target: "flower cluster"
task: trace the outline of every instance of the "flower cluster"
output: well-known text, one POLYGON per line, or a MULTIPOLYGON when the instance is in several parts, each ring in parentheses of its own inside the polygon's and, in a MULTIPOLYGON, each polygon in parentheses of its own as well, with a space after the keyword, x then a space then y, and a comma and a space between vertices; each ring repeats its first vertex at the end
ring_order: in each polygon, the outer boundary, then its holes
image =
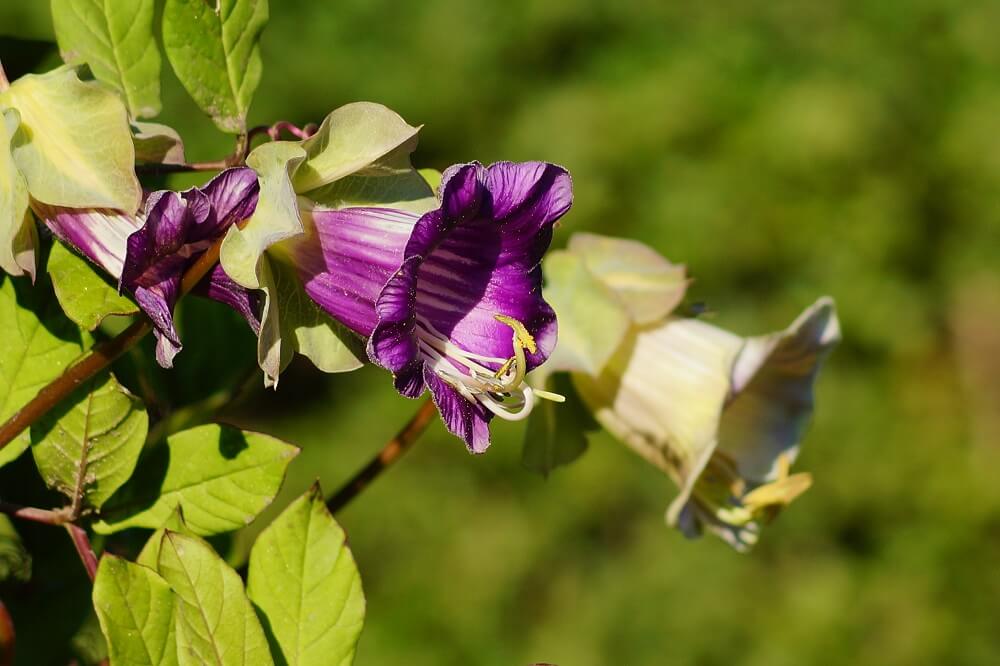
POLYGON ((246 156, 246 165, 225 169, 202 186, 182 191, 142 191, 132 167, 135 156, 125 111, 95 82, 82 82, 71 68, 40 77, 25 77, 0 96, 0 174, 6 178, 1 203, 9 213, 0 229, 0 265, 10 273, 34 275, 37 235, 29 210, 58 238, 108 273, 153 323, 158 363, 169 368, 182 345, 173 321, 173 308, 186 289, 226 304, 241 314, 258 336, 258 360, 266 385, 274 386, 294 353, 305 355, 323 372, 350 371, 367 360, 389 371, 397 392, 412 399, 429 392, 447 428, 477 454, 489 448, 491 419, 521 420, 529 416, 540 399, 565 400, 543 389, 552 372, 568 372, 572 390, 606 429, 674 479, 681 491, 668 510, 668 522, 691 536, 707 528, 742 550, 755 542, 760 525, 811 485, 810 475, 789 472, 812 407, 812 388, 821 360, 840 337, 832 300, 820 299, 783 332, 745 339, 699 320, 674 314, 687 288, 686 271, 639 243, 579 233, 545 259, 546 293, 543 298, 543 264, 556 224, 572 206, 572 182, 566 169, 544 162, 452 165, 442 173, 416 169, 409 163, 419 130, 381 105, 357 102, 333 111, 311 137, 265 143, 246 156), (79 118, 38 109, 60 104, 67 93, 93 97, 87 121, 128 139, 128 149, 96 151, 79 136, 79 118), (74 151, 91 156, 88 173, 71 176, 53 142, 26 140, 29 134, 74 142, 74 151), (214 263, 191 285, 183 278, 202 257, 214 263), (557 348, 557 314, 562 338, 557 348))

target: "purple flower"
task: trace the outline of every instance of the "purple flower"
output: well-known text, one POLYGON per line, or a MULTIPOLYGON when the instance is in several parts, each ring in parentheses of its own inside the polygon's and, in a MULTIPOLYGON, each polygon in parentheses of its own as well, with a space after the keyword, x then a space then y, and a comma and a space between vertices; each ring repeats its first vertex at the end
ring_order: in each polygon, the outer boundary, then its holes
MULTIPOLYGON (((250 217, 256 205, 259 187, 255 172, 247 168, 233 168, 222 172, 202 188, 192 188, 184 192, 158 191, 148 195, 143 212, 134 217, 114 210, 96 209, 86 211, 37 205, 35 210, 56 236, 78 249, 119 281, 119 290, 131 294, 154 324, 157 360, 164 367, 171 367, 173 358, 182 347, 173 322, 173 308, 179 296, 183 274, 231 225, 250 217)), ((194 288, 193 292, 229 305, 242 314, 256 331, 259 327, 255 297, 234 282, 217 266, 194 288)))
POLYGON ((504 162, 485 168, 477 163, 453 166, 444 173, 440 190, 440 207, 423 215, 387 208, 314 209, 302 212, 308 233, 289 244, 307 293, 324 311, 368 340, 368 357, 392 372, 399 393, 415 399, 428 387, 449 431, 464 439, 471 451, 478 453, 489 447, 489 422, 495 414, 512 421, 527 416, 539 394, 523 382, 526 373, 546 360, 556 343, 555 313, 542 298, 540 261, 551 240, 554 224, 572 204, 571 180, 566 170, 544 162, 515 163, 504 162))

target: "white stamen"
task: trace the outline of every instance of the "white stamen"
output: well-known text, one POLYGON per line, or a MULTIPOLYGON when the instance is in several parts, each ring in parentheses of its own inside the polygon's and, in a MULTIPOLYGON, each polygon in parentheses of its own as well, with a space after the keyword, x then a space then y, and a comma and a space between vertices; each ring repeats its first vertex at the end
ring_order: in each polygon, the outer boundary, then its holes
POLYGON ((478 402, 495 415, 510 421, 523 420, 531 413, 537 399, 545 399, 562 403, 565 399, 562 395, 533 389, 524 382, 528 367, 524 349, 535 350, 535 343, 522 324, 511 318, 497 314, 497 320, 511 327, 513 331, 513 356, 507 359, 486 356, 463 350, 455 345, 426 319, 418 315, 415 330, 419 350, 428 366, 443 380, 458 391, 463 397, 473 403, 478 402), (499 370, 493 370, 485 364, 499 365, 499 370))

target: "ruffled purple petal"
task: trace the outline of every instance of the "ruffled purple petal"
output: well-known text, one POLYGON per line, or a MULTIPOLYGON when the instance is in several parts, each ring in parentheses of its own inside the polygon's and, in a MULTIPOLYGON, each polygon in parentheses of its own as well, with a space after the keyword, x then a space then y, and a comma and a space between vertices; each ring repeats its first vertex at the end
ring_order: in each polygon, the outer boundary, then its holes
POLYGON ((243 317, 253 331, 255 335, 259 335, 261 325, 260 316, 261 304, 256 292, 251 292, 233 281, 225 272, 220 264, 216 264, 207 276, 201 280, 191 293, 197 295, 211 299, 229 306, 243 317))
POLYGON ((470 452, 478 454, 484 452, 490 446, 490 433, 488 425, 494 415, 478 403, 470 402, 428 368, 423 370, 423 379, 430 391, 434 402, 446 427, 451 433, 464 440, 470 452))
MULTIPOLYGON (((258 189, 256 177, 251 169, 239 168, 225 171, 208 183, 204 189, 193 188, 181 193, 166 191, 153 193, 147 200, 144 225, 128 237, 124 262, 120 275, 119 288, 134 294, 139 305, 153 321, 157 338, 157 360, 164 367, 171 367, 173 358, 182 348, 174 326, 172 312, 178 298, 183 274, 225 231, 230 225, 248 217, 256 205, 258 189)), ((228 278, 217 265, 198 287, 200 293, 231 306, 243 315, 256 331, 260 326, 256 303, 251 295, 228 278)))

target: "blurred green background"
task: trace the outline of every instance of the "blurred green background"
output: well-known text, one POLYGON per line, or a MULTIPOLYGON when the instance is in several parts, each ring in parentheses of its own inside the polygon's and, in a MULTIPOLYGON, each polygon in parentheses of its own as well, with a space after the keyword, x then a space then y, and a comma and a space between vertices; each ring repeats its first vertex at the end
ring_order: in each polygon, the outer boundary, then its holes
MULTIPOLYGON (((416 163, 441 169, 454 162, 539 159, 560 163, 573 173, 576 201, 555 243, 581 229, 637 238, 690 268, 693 298, 709 303, 716 323, 748 335, 783 327, 819 295, 832 294, 838 302, 845 338, 819 378, 817 413, 797 468, 813 472, 816 485, 769 527, 753 553, 741 556, 713 537, 690 542, 664 525, 662 513, 675 491, 666 478, 606 436, 596 436, 584 458, 544 480, 520 466, 520 427, 498 422, 489 454, 474 458, 436 424, 411 453, 339 516, 348 532, 368 594, 368 613, 358 665, 514 665, 545 661, 565 666, 673 664, 1000 664, 1000 269, 1000 4, 994 1, 656 2, 652 0, 533 2, 273 1, 263 44, 265 73, 250 117, 254 124, 286 119, 303 125, 352 100, 381 101, 424 128, 416 163)), ((394 393, 384 372, 369 368, 349 376, 324 376, 298 363, 273 394, 260 391, 229 417, 302 446, 278 505, 283 506, 317 477, 330 492, 372 456, 416 407, 394 393)), ((228 368, 203 352, 229 335, 233 349, 253 353, 248 332, 205 324, 220 313, 197 306, 184 313, 186 347, 172 381, 181 384, 228 368)), ((217 159, 232 148, 197 111, 167 71, 163 116, 186 136, 189 159, 217 159)), ((1 1, 0 33, 52 39, 45 3, 1 1)), ((36 552, 36 580, 49 564, 36 552)), ((35 50, 17 50, 27 63, 35 50)))

